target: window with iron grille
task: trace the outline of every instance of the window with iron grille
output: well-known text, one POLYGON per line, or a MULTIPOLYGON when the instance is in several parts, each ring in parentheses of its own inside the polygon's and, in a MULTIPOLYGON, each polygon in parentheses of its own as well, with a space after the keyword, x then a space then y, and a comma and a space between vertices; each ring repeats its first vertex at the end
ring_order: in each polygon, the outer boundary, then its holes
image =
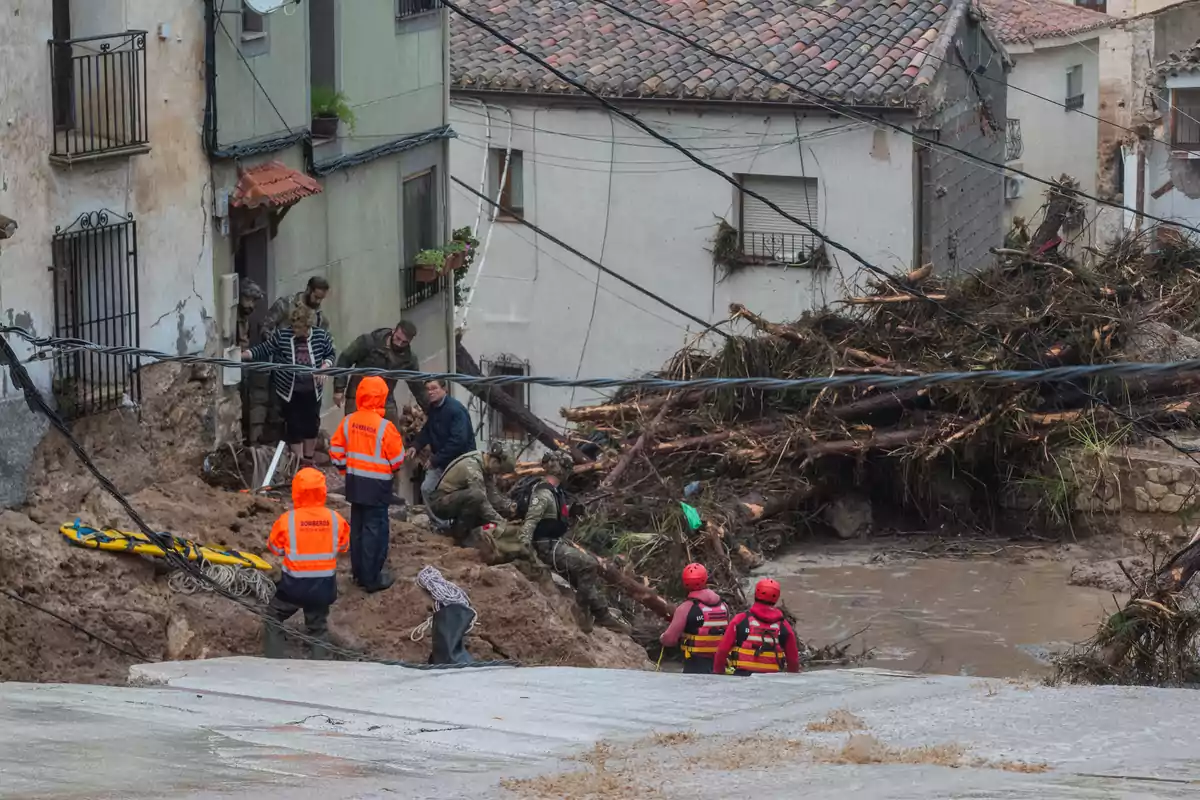
POLYGON ((1083 107, 1085 98, 1083 83, 1083 65, 1076 65, 1067 70, 1066 77, 1066 98, 1064 104, 1066 110, 1075 110, 1083 107))
POLYGON ((493 219, 504 220, 523 219, 523 155, 520 150, 499 148, 491 148, 489 152, 489 196, 493 198, 499 196, 499 205, 513 213, 502 212, 497 209, 493 209, 493 219), (503 185, 500 184, 503 176, 503 185))
POLYGON ((396 18, 401 19, 438 10, 441 4, 438 0, 397 0, 396 11, 396 18))
POLYGON ((1013 161, 1021 158, 1023 154, 1023 143, 1020 119, 1007 119, 1006 132, 1006 161, 1013 161))
POLYGON ((402 309, 410 308, 438 294, 444 287, 447 277, 441 276, 432 283, 423 283, 417 280, 416 257, 421 250, 436 248, 441 244, 438 234, 437 192, 434 169, 405 179, 402 184, 403 244, 403 261, 401 268, 402 309))
MULTIPOLYGON (((104 210, 83 214, 67 228, 57 228, 52 240, 54 288, 55 336, 81 339, 110 347, 139 347, 138 268, 137 230, 134 218, 104 210)), ((54 364, 54 391, 61 413, 67 418, 76 418, 123 406, 135 405, 140 399, 140 378, 134 361, 128 357, 82 351, 57 355, 54 364)))
MULTIPOLYGON (((805 261, 819 243, 818 238, 802 226, 784 217, 760 200, 744 192, 740 193, 740 237, 742 254, 748 258, 766 263, 790 264, 805 261)), ((818 186, 816 178, 745 175, 740 178, 742 189, 752 191, 768 199, 790 215, 816 228, 818 220, 818 186)))
POLYGON ((1079 7, 1088 9, 1100 13, 1107 13, 1107 4, 1106 0, 1075 0, 1075 5, 1079 7))
MULTIPOLYGON (((530 374, 530 365, 528 361, 519 359, 511 355, 502 355, 492 359, 481 359, 480 366, 483 373, 489 376, 526 376, 530 374)), ((521 426, 506 419, 494 409, 489 406, 489 439, 493 441, 523 441, 527 436, 527 432, 521 426)), ((509 384, 492 387, 491 391, 506 393, 523 408, 529 409, 529 386, 524 384, 509 384)))
POLYGON ((1200 87, 1189 89, 1174 89, 1170 91, 1171 101, 1171 145, 1181 150, 1200 150, 1200 87))

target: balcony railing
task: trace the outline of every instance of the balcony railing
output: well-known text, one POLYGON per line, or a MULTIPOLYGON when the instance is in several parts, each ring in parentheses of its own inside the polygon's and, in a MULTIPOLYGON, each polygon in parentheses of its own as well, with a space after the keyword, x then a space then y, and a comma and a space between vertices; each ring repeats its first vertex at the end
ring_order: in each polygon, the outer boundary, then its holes
POLYGON ((1023 154, 1023 144, 1020 119, 1008 119, 1006 130, 1006 161, 1012 161, 1021 158, 1023 154))
POLYGON ((53 96, 54 136, 50 160, 68 163, 110 156, 129 155, 149 151, 146 76, 146 31, 127 31, 122 33, 64 40, 50 40, 51 82, 53 96))
POLYGON ((438 0, 398 0, 396 16, 400 19, 437 10, 441 4, 438 0))
POLYGON ((742 255, 751 260, 772 263, 793 264, 806 261, 816 247, 818 242, 816 237, 810 234, 755 232, 746 231, 741 234, 742 242, 742 255))

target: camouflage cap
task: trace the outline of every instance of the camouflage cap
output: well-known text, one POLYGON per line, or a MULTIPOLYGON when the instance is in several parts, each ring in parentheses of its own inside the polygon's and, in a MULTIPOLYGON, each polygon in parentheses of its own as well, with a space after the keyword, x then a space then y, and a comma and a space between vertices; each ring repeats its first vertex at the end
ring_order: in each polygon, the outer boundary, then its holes
POLYGON ((515 460, 502 443, 497 442, 492 444, 487 454, 491 460, 491 464, 494 472, 502 474, 514 472, 516 468, 515 460))
POLYGON ((574 461, 570 454, 560 450, 548 452, 542 458, 542 465, 547 474, 561 480, 565 480, 572 474, 574 466, 574 461))

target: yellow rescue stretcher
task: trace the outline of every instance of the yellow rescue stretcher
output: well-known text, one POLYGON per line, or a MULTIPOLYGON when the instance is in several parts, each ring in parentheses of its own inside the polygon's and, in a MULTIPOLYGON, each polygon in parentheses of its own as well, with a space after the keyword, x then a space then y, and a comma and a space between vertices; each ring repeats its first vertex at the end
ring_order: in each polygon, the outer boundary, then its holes
MULTIPOLYGON (((165 551, 144 533, 109 530, 98 530, 84 525, 77 519, 72 523, 60 526, 60 533, 75 545, 88 548, 114 552, 124 552, 156 557, 165 557, 165 551)), ((268 572, 272 567, 259 556, 244 551, 201 545, 164 532, 173 542, 174 551, 192 561, 202 560, 208 563, 252 568, 268 572)))

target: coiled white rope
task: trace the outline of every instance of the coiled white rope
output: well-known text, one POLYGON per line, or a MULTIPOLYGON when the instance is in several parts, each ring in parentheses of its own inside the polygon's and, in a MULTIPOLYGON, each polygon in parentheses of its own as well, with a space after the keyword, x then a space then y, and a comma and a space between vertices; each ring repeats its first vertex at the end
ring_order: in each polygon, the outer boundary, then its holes
POLYGON ((212 580, 212 584, 203 581, 195 575, 178 570, 172 573, 168 579, 168 585, 171 590, 183 594, 194 594, 198 592, 211 592, 215 590, 214 584, 224 590, 237 596, 252 597, 265 605, 274 597, 275 585, 266 574, 259 570, 251 568, 201 562, 201 568, 206 576, 212 580))
MULTIPOLYGON (((417 574, 417 583, 430 594, 434 601, 434 613, 449 605, 464 605, 472 611, 473 618, 467 632, 474 628, 478 619, 478 613, 471 604, 469 597, 460 587, 449 581, 434 566, 426 566, 417 574)), ((434 616, 431 615, 410 633, 410 640, 420 642, 431 629, 434 616)))

